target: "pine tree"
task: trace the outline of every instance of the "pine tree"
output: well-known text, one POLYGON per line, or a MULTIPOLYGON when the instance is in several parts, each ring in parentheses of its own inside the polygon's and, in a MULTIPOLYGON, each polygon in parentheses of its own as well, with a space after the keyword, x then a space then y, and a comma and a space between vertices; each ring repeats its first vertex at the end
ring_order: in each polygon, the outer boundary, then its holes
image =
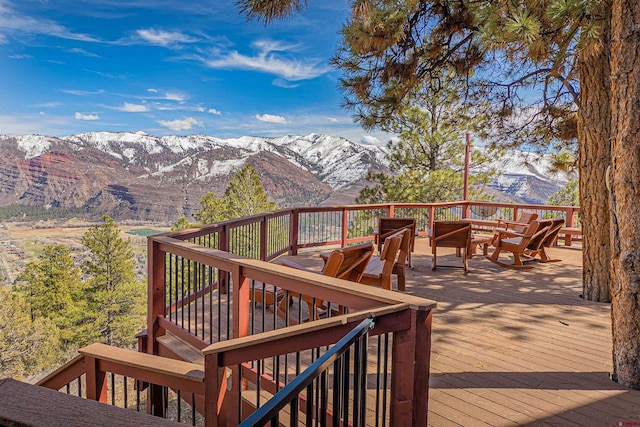
POLYGON ((81 273, 80 269, 73 266, 74 261, 68 248, 61 244, 44 247, 42 254, 38 256, 38 260, 28 263, 24 272, 17 280, 19 292, 24 295, 29 304, 31 320, 35 321, 40 318, 48 318, 59 328, 61 340, 65 345, 70 344, 81 345, 86 343, 82 326, 86 323, 85 314, 86 310, 85 291, 85 284, 80 280, 81 273))
POLYGON ((125 240, 120 237, 120 230, 117 224, 108 216, 103 216, 104 224, 97 225, 89 229, 82 238, 82 243, 89 251, 88 257, 83 264, 83 271, 89 277, 87 290, 88 312, 94 326, 95 339, 99 339, 106 344, 127 347, 135 342, 135 334, 141 330, 144 324, 145 304, 145 286, 135 278, 135 260, 133 250, 129 240, 125 240))
POLYGON ((226 219, 240 218, 274 210, 276 209, 276 204, 269 200, 255 168, 251 164, 247 164, 233 175, 224 194, 224 202, 226 206, 226 219))
POLYGON ((570 179, 565 186, 548 197, 548 203, 552 205, 563 206, 579 206, 579 200, 578 181, 575 179, 570 179))
POLYGON ((171 228, 172 231, 181 230, 194 227, 198 224, 196 224, 189 222, 187 218, 183 216, 178 218, 171 228))
MULTIPOLYGON (((436 0, 393 2, 374 0, 356 0, 351 4, 352 16, 342 29, 343 42, 332 62, 343 74, 341 81, 345 106, 353 111, 355 120, 367 129, 376 127, 411 101, 418 87, 426 84, 438 88, 444 76, 457 75, 467 86, 468 100, 486 99, 491 108, 486 110, 486 137, 494 137, 499 144, 516 145, 526 143, 531 147, 574 148, 577 140, 584 243, 589 249, 584 252, 583 296, 592 300, 610 302, 611 279, 609 265, 611 250, 609 203, 604 178, 611 161, 611 57, 612 0, 546 0, 521 2, 436 0)), ((260 1, 240 0, 241 9, 251 18, 258 17, 266 22, 288 16, 307 4, 293 0, 275 0, 267 5, 260 1)), ((621 58, 632 58, 636 51, 624 50, 621 58)))
POLYGON ((29 313, 29 304, 21 293, 13 293, 6 287, 0 287, 0 377, 12 377, 18 379, 24 379, 52 368, 60 362, 63 355, 59 329, 55 325, 48 317, 39 317, 32 319, 29 313))
MULTIPOLYGON (((405 202, 440 202, 463 199, 464 163, 464 154, 465 148, 462 131, 475 129, 479 120, 472 117, 469 106, 460 100, 461 85, 450 79, 445 79, 438 91, 427 85, 420 87, 412 101, 390 116, 382 120, 380 124, 382 129, 399 135, 397 142, 388 142, 390 168, 395 174, 370 174, 367 179, 377 182, 377 186, 364 188, 356 199, 358 203, 405 202)), ((482 189, 492 175, 489 171, 470 176, 470 188, 473 200, 489 199, 482 189)), ((487 161, 480 151, 472 151, 472 163, 476 168, 487 161)))
POLYGON ((229 219, 227 215, 227 207, 224 200, 216 197, 214 193, 210 192, 201 197, 201 208, 195 215, 196 219, 202 224, 209 224, 229 219))

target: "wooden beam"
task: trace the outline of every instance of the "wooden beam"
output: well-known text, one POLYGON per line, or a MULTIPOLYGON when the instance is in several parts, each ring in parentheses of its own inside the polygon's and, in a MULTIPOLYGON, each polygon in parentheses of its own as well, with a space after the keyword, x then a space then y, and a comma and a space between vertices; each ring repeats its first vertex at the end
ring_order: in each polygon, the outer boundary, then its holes
MULTIPOLYGON (((95 370, 103 372, 109 372, 134 378, 140 380, 181 390, 191 393, 204 395, 204 367, 201 365, 118 348, 99 343, 95 343, 80 349, 79 352, 84 355, 87 362, 87 374, 88 394, 91 389, 89 383, 91 366, 90 361, 95 360, 97 364, 95 370)), ((99 387, 100 376, 96 376, 96 383, 99 387)))

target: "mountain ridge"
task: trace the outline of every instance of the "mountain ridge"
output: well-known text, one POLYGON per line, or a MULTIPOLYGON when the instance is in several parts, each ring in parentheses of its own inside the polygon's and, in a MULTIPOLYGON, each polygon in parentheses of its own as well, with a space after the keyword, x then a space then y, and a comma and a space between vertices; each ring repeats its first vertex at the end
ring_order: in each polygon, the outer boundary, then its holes
POLYGON ((0 173, 0 206, 20 204, 24 205, 82 209, 88 213, 102 212, 125 219, 174 221, 179 216, 191 216, 199 207, 200 197, 210 190, 221 197, 229 181, 229 174, 249 162, 255 167, 269 196, 279 205, 316 204, 338 191, 364 180, 369 170, 386 170, 386 149, 354 143, 338 136, 317 134, 284 136, 272 138, 246 136, 227 140, 205 135, 173 136, 156 137, 143 132, 90 132, 61 138, 41 135, 0 136, 0 173), (73 173, 73 178, 67 177, 68 171, 73 173))
MULTIPOLYGON (((334 200, 353 200, 355 191, 364 186, 368 171, 388 171, 387 148, 357 143, 331 134, 285 135, 273 138, 252 136, 226 139, 200 134, 158 137, 140 132, 90 132, 58 138, 44 135, 0 136, 0 206, 22 205, 69 209, 91 215, 107 213, 117 219, 126 219, 173 222, 180 216, 191 217, 199 208, 200 197, 210 190, 220 197, 226 188, 231 173, 249 162, 256 168, 267 193, 279 206, 315 205, 334 200)), ((515 152, 493 162, 493 167, 504 172, 489 187, 510 200, 528 203, 545 202, 547 196, 562 186, 567 177, 549 178, 548 172, 550 164, 526 162, 524 154, 515 152)))

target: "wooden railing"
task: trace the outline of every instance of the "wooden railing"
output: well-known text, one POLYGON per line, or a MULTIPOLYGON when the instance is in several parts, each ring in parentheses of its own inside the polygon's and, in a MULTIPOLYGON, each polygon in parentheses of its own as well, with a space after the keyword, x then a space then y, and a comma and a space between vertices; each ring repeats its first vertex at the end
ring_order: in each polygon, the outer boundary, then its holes
POLYGON ((295 255, 300 250, 335 245, 341 246, 371 240, 380 217, 411 217, 416 219, 416 228, 419 235, 426 235, 431 228, 434 220, 457 220, 467 218, 490 221, 495 223, 498 219, 513 220, 519 217, 522 212, 536 212, 540 218, 550 218, 561 217, 565 219, 565 227, 571 235, 579 234, 580 223, 579 216, 581 207, 486 202, 478 201, 441 203, 407 203, 364 205, 352 205, 332 207, 305 207, 282 210, 209 225, 193 229, 164 234, 166 236, 249 257, 268 261, 286 253, 295 255), (485 215, 474 213, 484 211, 485 215))
POLYGON ((323 352, 323 348, 336 342, 344 332, 343 325, 352 323, 351 316, 384 315, 377 329, 387 336, 388 347, 382 360, 378 354, 376 341, 370 343, 370 368, 387 367, 376 375, 391 376, 391 385, 386 391, 389 410, 378 411, 380 425, 424 425, 418 420, 426 420, 428 388, 418 386, 428 382, 429 353, 431 314, 436 302, 297 270, 258 260, 251 259, 166 236, 154 236, 149 239, 150 290, 147 351, 153 349, 153 354, 163 354, 160 337, 167 332, 199 348, 205 343, 218 343, 203 349, 206 379, 205 418, 207 425, 218 425, 220 419, 226 420, 227 425, 236 425, 253 410, 245 391, 255 381, 262 381, 262 392, 276 392, 281 384, 286 384, 296 371, 291 365, 298 369, 323 352), (265 307, 268 298, 258 283, 276 284, 283 291, 282 298, 287 302, 293 294, 303 294, 316 299, 318 305, 325 304, 349 308, 349 314, 293 326, 288 316, 283 319, 265 307), (242 360, 223 357, 227 344, 234 348, 243 337, 253 338, 255 343, 275 342, 277 354, 263 353, 258 345, 247 350, 252 359, 242 360), (226 295, 217 284, 222 277, 227 277, 230 287, 226 295), (300 335, 286 346, 280 341, 296 331, 300 335), (264 362, 271 357, 280 358, 275 362, 264 362), (385 322, 384 318, 394 318, 393 322, 385 322), (407 412, 406 405, 416 410, 407 412), (390 315, 386 311, 392 307, 394 311, 390 315), (398 378, 415 379, 409 382, 398 378), (180 271, 170 269, 178 265, 180 271), (220 373, 230 372, 229 377, 220 373))
MULTIPOLYGON (((68 394, 139 412, 156 412, 164 418, 193 425, 203 424, 201 416, 197 414, 196 407, 200 413, 204 413, 204 371, 202 365, 147 354, 96 343, 80 349, 79 355, 41 380, 36 385, 64 392, 68 394), (157 399, 142 392, 148 387, 159 393, 160 407, 153 408, 147 405, 157 399)), ((93 421, 101 419, 106 414, 100 414, 101 407, 95 407, 96 419, 75 420, 78 424, 91 425, 93 421)), ((161 425, 166 425, 151 419, 145 422, 161 425)), ((114 424, 122 424, 113 420, 114 424)))
MULTIPOLYGON (((379 217, 388 216, 416 218, 418 235, 425 235, 435 219, 514 219, 523 211, 537 212, 540 217, 564 217, 567 228, 576 234, 578 207, 500 204, 481 202, 454 202, 433 204, 389 204, 289 209, 148 237, 148 332, 139 345, 139 350, 155 355, 187 359, 169 346, 167 338, 173 337, 191 347, 202 358, 192 362, 203 366, 203 394, 193 398, 193 408, 197 407, 207 426, 236 425, 285 385, 306 366, 312 363, 359 321, 368 316, 376 319, 375 339, 370 339, 367 346, 367 378, 375 379, 367 390, 374 395, 375 408, 368 408, 367 424, 426 426, 432 310, 437 304, 433 301, 292 269, 268 262, 284 254, 293 255, 312 248, 343 246, 372 239, 379 217), (285 304, 284 312, 273 309, 278 301, 292 302, 300 293, 313 299, 313 310, 324 308, 328 318, 305 322, 306 304, 285 304), (481 209, 493 214, 488 217, 475 214, 481 209)), ((158 415, 163 415, 165 393, 161 387, 174 387, 163 378, 149 387, 148 409, 158 415)), ((302 395, 299 402, 318 419, 334 411, 329 405, 322 408, 302 395)), ((48 380, 51 387, 79 371, 77 362, 57 377, 48 380)), ((323 393, 332 393, 332 386, 325 383, 323 393)), ((102 396, 99 388, 91 395, 102 396)), ((102 384, 101 377, 90 381, 102 384)), ((136 374, 132 367, 126 374, 136 374)))
MULTIPOLYGON (((320 354, 322 347, 338 341, 332 328, 316 321, 297 327, 288 312, 281 317, 269 306, 281 298, 289 300, 290 295, 304 294, 316 299, 319 305, 346 307, 351 315, 364 316, 376 310, 408 303, 415 322, 406 329, 386 331, 394 357, 382 361, 372 357, 371 364, 386 366, 387 371, 379 375, 389 375, 398 387, 397 378, 414 378, 415 372, 402 372, 409 365, 428 366, 428 352, 399 351, 396 346, 401 345, 397 333, 412 337, 414 348, 416 336, 421 336, 426 347, 430 344, 430 310, 435 306, 435 302, 294 270, 261 261, 270 261, 283 254, 295 255, 300 251, 327 246, 342 246, 372 239, 379 218, 383 216, 416 217, 418 234, 425 235, 435 219, 488 218, 474 214, 482 207, 494 212, 488 219, 514 219, 523 211, 538 212, 539 216, 563 216, 571 227, 580 208, 571 207, 501 204, 482 202, 453 202, 433 204, 390 204, 288 209, 166 234, 149 238, 149 306, 147 351, 161 355, 164 349, 157 339, 168 332, 204 352, 207 375, 215 375, 215 380, 207 381, 207 424, 216 425, 221 418, 232 424, 238 423, 260 403, 260 393, 252 402, 244 396, 247 389, 275 392, 288 381, 287 363, 276 362, 265 364, 266 357, 279 357, 298 366, 305 363, 298 354, 305 349, 320 354), (285 351, 278 339, 286 336, 290 328, 301 328, 296 347, 285 351), (243 357, 226 359, 229 349, 235 349, 239 339, 253 343, 243 357), (278 354, 260 353, 260 340, 277 342, 278 354), (325 332, 334 339, 319 344, 316 337, 325 332)), ((414 398, 419 395, 427 403, 428 386, 419 392, 412 388, 400 393, 389 390, 389 412, 377 421, 380 425, 422 425, 421 420, 426 420, 426 408, 414 398), (415 396, 410 402, 398 396, 415 396), (409 412, 410 418, 400 418, 409 412)), ((428 370, 417 377, 418 383, 428 383, 428 370)), ((374 342, 370 350, 373 355, 378 351, 374 342)), ((304 308, 298 307, 300 317, 304 308)), ((409 386, 420 388, 417 383, 409 386)))

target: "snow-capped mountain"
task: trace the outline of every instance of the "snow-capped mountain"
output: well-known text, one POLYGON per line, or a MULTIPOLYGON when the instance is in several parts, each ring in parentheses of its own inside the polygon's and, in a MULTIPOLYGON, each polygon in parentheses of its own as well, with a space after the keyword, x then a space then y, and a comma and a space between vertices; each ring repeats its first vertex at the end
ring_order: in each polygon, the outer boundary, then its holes
MULTIPOLYGON (((352 203, 369 170, 388 171, 387 148, 355 143, 333 135, 309 134, 268 138, 247 136, 231 139, 222 139, 205 135, 173 136, 158 137, 141 132, 92 132, 60 138, 36 135, 13 137, 0 135, 0 206, 23 205, 60 208, 74 215, 110 213, 115 218, 172 221, 183 215, 189 217, 200 208, 200 197, 210 190, 221 197, 229 181, 229 175, 247 163, 255 167, 270 198, 280 206, 311 205, 322 203, 352 203)), ((549 174, 549 158, 540 158, 518 151, 510 151, 489 166, 501 172, 490 186, 496 195, 496 200, 532 203, 545 203, 548 196, 563 186, 568 178, 549 174)))
MULTIPOLYGON (((245 162, 248 157, 265 153, 273 153, 282 157, 298 167, 312 173, 335 190, 343 188, 363 178, 371 166, 377 167, 386 165, 385 154, 387 149, 376 146, 357 144, 335 135, 310 134, 305 136, 292 135, 275 138, 251 137, 247 136, 234 139, 224 139, 203 135, 153 137, 143 132, 129 133, 96 132, 70 136, 61 139, 81 147, 95 148, 129 164, 144 167, 155 176, 179 168, 179 163, 198 163, 200 172, 205 168, 208 175, 225 175, 245 162), (237 149, 235 159, 224 160, 231 168, 223 166, 220 162, 212 162, 207 170, 200 154, 221 149, 237 149), (168 162, 150 165, 147 159, 152 155, 159 155, 168 162), (180 159, 174 162, 176 156, 180 159)), ((19 137, 17 145, 28 147, 34 152, 33 144, 28 137, 19 137)))
POLYGON ((542 155, 516 150, 506 150, 500 158, 496 158, 487 165, 483 165, 480 169, 492 169, 499 172, 488 186, 502 199, 506 196, 505 201, 512 201, 521 203, 546 204, 548 197, 566 185, 570 177, 563 173, 552 173, 551 155, 547 154, 542 155))
POLYGON ((200 197, 210 190, 221 196, 232 172, 249 162, 257 169, 268 195, 281 206, 318 203, 331 195, 363 180, 369 170, 386 170, 386 148, 355 143, 333 135, 292 135, 275 138, 249 137, 225 139, 202 135, 156 137, 142 132, 91 132, 62 138, 34 135, 16 137, 0 136, 0 206, 19 204, 60 207, 73 210, 99 211, 140 219, 176 218, 182 215, 189 215, 199 208, 200 197))

